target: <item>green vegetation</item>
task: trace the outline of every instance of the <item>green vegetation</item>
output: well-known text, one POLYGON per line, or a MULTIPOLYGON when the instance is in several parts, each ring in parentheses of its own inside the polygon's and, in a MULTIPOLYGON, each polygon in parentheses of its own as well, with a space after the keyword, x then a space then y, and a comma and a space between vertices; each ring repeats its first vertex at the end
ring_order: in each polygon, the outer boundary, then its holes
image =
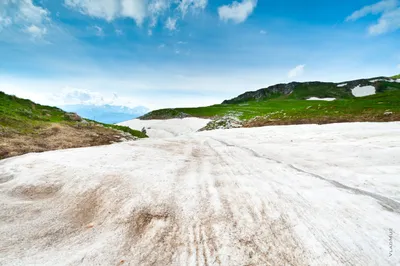
MULTIPOLYGON (((320 101, 298 100, 288 98, 278 98, 261 101, 250 101, 245 103, 235 104, 222 104, 205 107, 193 108, 178 108, 171 112, 171 109, 165 109, 155 111, 147 115, 156 118, 160 116, 164 117, 172 113, 184 113, 195 117, 210 118, 214 117, 233 116, 247 122, 247 125, 251 126, 251 120, 257 118, 263 120, 263 124, 279 124, 314 123, 354 121, 389 121, 400 120, 400 90, 387 90, 387 91, 366 97, 342 99, 330 102, 326 101, 320 101), (383 114, 386 112, 393 112, 390 114, 383 114)), ((391 83, 393 88, 397 88, 399 84, 391 83)))
POLYGON ((123 126, 103 124, 98 122, 80 118, 79 116, 73 113, 67 113, 60 109, 55 107, 45 106, 37 104, 29 100, 23 99, 0 92, 0 159, 30 152, 37 152, 67 148, 92 146, 108 144, 120 141, 124 139, 144 138, 148 137, 141 132, 123 126))
MULTIPOLYGON (((400 121, 400 83, 394 82, 389 77, 376 77, 369 79, 361 79, 339 83, 325 82, 293 82, 286 84, 279 84, 255 91, 248 91, 230 100, 226 100, 221 104, 206 107, 192 108, 163 109, 154 111, 146 115, 144 119, 164 119, 188 116, 207 118, 232 117, 239 118, 244 126, 258 126, 272 124, 330 123, 335 122, 368 121, 400 121), (374 86, 377 94, 365 97, 355 97, 351 91, 358 86, 374 86), (335 98, 335 101, 308 101, 310 97, 325 98, 335 98)), ((392 78, 400 77, 400 75, 392 78)))
MULTIPOLYGON (((0 92, 0 127, 2 131, 9 130, 22 134, 26 134, 33 133, 39 129, 47 126, 51 123, 63 123, 69 125, 74 125, 81 122, 75 121, 64 111, 55 107, 45 106, 37 104, 29 100, 20 98, 0 92)), ((141 138, 148 137, 139 131, 130 129, 129 127, 99 123, 95 121, 87 120, 93 123, 100 124, 105 127, 130 133, 133 136, 141 138)))
POLYGON ((295 87, 295 88, 291 94, 286 97, 289 99, 296 99, 303 100, 312 97, 324 98, 328 98, 345 99, 354 97, 351 92, 351 90, 346 87, 337 87, 337 84, 333 83, 324 83, 316 82, 314 83, 302 83, 295 87))
POLYGON ((131 128, 124 126, 117 125, 113 124, 107 124, 99 123, 101 124, 105 127, 125 132, 130 134, 135 137, 140 138, 148 138, 148 136, 144 133, 140 131, 131 129, 131 128))
POLYGON ((396 75, 391 78, 396 79, 400 79, 400 74, 396 75))
POLYGON ((189 116, 188 115, 182 112, 177 109, 164 109, 160 110, 157 110, 144 115, 139 119, 145 120, 156 119, 160 119, 179 118, 183 118, 187 116, 189 116))

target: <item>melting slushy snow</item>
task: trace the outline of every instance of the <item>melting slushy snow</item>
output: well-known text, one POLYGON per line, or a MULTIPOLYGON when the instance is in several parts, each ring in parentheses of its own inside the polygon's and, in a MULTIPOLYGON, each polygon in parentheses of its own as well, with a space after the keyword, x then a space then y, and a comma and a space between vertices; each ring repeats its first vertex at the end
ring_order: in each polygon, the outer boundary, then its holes
POLYGON ((172 137, 186 134, 190 133, 195 132, 204 127, 211 121, 210 119, 192 118, 185 118, 181 119, 157 120, 142 120, 136 119, 120 123, 119 125, 127 126, 133 129, 140 130, 145 126, 147 133, 147 135, 152 138, 157 138, 172 137))
POLYGON ((229 265, 400 265, 400 123, 354 123, 350 124, 283 126, 244 129, 221 130, 189 134, 171 138, 142 140, 105 146, 30 154, 0 161, 0 265, 229 265))
POLYGON ((359 86, 359 85, 353 89, 352 90, 352 94, 356 97, 362 97, 366 96, 373 95, 376 93, 376 90, 374 86, 359 86))
POLYGON ((313 100, 328 101, 333 101, 337 99, 335 98, 321 98, 315 97, 311 97, 306 100, 313 100))

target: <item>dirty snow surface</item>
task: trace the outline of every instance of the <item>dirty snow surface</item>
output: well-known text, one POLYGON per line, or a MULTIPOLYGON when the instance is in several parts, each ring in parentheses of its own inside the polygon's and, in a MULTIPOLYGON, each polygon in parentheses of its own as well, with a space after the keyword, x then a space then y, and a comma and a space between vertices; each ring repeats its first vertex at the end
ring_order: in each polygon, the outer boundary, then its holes
POLYGON ((204 127, 211 121, 210 119, 192 118, 184 118, 182 119, 154 120, 142 120, 136 119, 120 123, 119 125, 127 126, 133 129, 140 130, 145 126, 147 133, 147 135, 152 138, 157 138, 172 137, 189 133, 195 132, 204 127))
POLYGON ((312 97, 307 99, 308 100, 313 100, 328 101, 333 101, 337 99, 335 98, 324 98, 312 97))
POLYGON ((400 123, 354 123, 350 124, 283 126, 245 129, 221 130, 189 134, 171 138, 151 139, 104 146, 31 154, 0 161, 0 265, 264 265, 400 265, 400 123))
POLYGON ((352 90, 352 94, 356 97, 362 97, 366 96, 373 95, 376 93, 376 90, 374 86, 358 86, 353 89, 352 90))

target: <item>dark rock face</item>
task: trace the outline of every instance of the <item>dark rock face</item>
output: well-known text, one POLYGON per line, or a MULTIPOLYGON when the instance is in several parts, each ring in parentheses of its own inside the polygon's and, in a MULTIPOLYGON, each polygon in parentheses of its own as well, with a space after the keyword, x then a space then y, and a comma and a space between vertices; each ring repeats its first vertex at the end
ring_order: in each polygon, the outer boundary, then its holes
POLYGON ((69 120, 74 121, 82 121, 82 119, 78 114, 70 112, 71 113, 65 113, 65 117, 69 120))
POLYGON ((293 92, 294 88, 301 83, 295 82, 291 82, 293 83, 283 84, 279 84, 265 88, 255 91, 250 91, 240 95, 230 100, 226 100, 221 104, 226 104, 239 103, 248 101, 253 100, 261 100, 267 98, 269 98, 275 95, 287 95, 293 92))

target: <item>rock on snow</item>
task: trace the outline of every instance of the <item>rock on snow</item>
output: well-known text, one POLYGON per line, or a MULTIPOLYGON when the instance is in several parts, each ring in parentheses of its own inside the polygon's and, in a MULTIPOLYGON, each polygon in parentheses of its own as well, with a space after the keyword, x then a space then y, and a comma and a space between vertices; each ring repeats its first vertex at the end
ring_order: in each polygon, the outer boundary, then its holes
POLYGON ((65 150, 26 155, 0 161, 0 265, 364 265, 399 265, 400 261, 400 123, 353 123, 347 124, 284 126, 244 129, 220 130, 182 135, 174 138, 149 139, 106 146, 65 150))

